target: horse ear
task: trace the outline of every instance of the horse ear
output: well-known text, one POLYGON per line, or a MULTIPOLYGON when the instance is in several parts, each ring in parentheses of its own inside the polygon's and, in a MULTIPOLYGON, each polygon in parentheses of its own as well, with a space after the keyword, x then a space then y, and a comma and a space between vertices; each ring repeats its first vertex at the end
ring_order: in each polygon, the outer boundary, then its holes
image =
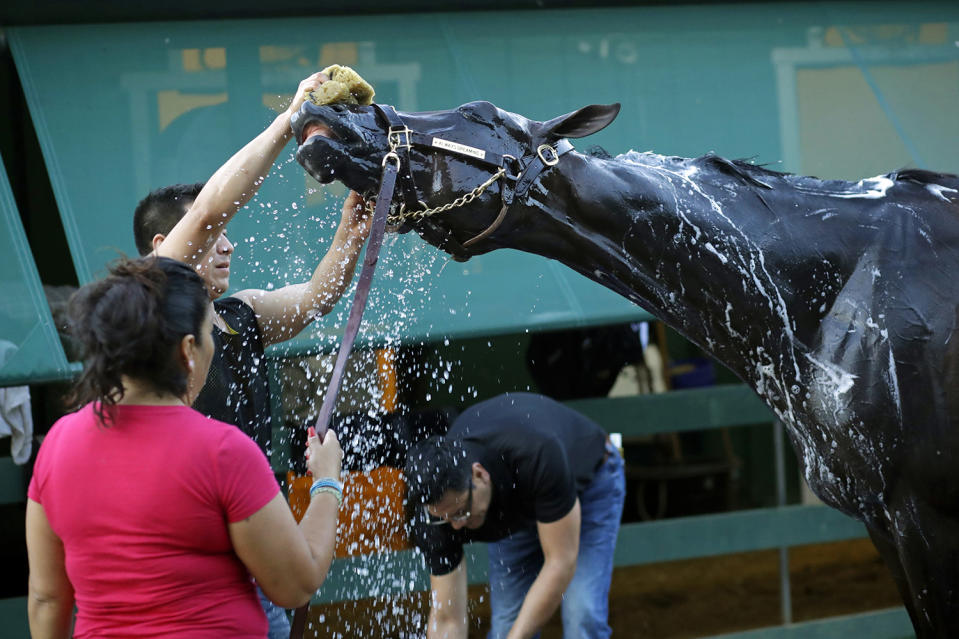
POLYGON ((620 103, 605 105, 590 105, 562 116, 557 117, 543 123, 543 129, 546 134, 558 138, 580 138, 600 131, 612 122, 620 111, 620 103))

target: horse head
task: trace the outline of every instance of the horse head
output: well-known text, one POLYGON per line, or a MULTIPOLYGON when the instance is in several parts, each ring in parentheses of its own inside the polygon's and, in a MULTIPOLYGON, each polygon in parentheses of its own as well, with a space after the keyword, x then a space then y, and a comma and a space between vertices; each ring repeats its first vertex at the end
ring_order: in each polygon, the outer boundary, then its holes
POLYGON ((391 221, 398 232, 415 231, 431 244, 461 260, 507 245, 502 239, 521 221, 525 213, 512 204, 526 199, 528 189, 558 161, 560 155, 572 147, 565 139, 582 137, 603 129, 618 115, 619 105, 591 105, 544 122, 531 120, 480 100, 446 111, 399 113, 382 106, 315 105, 306 101, 291 122, 299 146, 296 155, 298 162, 321 184, 336 180, 371 199, 379 188, 383 158, 392 148, 400 155, 401 163, 391 221))

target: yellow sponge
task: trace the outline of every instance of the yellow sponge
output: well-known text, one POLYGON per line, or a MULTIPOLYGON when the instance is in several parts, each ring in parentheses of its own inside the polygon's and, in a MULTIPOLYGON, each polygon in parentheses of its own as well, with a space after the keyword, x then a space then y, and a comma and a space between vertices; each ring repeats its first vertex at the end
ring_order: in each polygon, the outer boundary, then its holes
POLYGON ((331 78, 319 86, 316 90, 309 93, 308 97, 313 104, 322 105, 338 103, 347 104, 367 105, 371 104, 375 93, 371 85, 364 80, 356 71, 349 67, 337 65, 331 65, 322 71, 331 78))

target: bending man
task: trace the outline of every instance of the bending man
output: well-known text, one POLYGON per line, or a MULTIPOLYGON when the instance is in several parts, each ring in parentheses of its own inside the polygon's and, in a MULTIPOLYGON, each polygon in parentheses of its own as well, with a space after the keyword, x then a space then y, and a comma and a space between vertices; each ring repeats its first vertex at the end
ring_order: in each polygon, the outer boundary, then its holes
POLYGON ((543 396, 526 393, 508 393, 470 407, 455 420, 445 437, 431 437, 412 448, 405 467, 413 542, 424 552, 431 575, 431 608, 428 630, 429 639, 467 636, 467 582, 463 545, 473 541, 489 541, 489 578, 492 614, 490 639, 534 637, 562 602, 564 637, 588 638, 609 637, 608 600, 614 550, 623 506, 625 484, 622 459, 600 427, 577 412, 543 396))

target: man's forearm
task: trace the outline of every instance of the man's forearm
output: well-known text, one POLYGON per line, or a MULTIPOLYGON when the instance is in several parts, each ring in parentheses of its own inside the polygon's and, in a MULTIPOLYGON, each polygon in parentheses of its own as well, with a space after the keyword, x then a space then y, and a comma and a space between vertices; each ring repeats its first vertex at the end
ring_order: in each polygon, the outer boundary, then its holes
POLYGON ((571 581, 575 568, 575 562, 570 566, 560 562, 552 562, 547 561, 534 581, 526 595, 519 613, 508 635, 508 639, 523 639, 534 636, 550 618, 554 613, 561 602, 564 591, 571 581))
POLYGON ((466 639, 468 630, 467 611, 467 583, 465 562, 461 561, 453 571, 443 576, 430 576, 430 611, 427 629, 427 639, 466 639))
POLYGON ((317 317, 328 313, 335 305, 351 281, 363 243, 363 237, 349 236, 345 241, 339 232, 332 245, 308 281, 290 285, 274 291, 241 291, 233 295, 249 304, 255 311, 265 346, 290 339, 298 334, 317 317))
POLYGON ((236 153, 212 175, 207 183, 208 187, 212 186, 217 190, 222 206, 240 208, 253 196, 271 169, 277 157, 292 136, 289 113, 283 112, 276 117, 268 127, 236 153))
POLYGON ((195 265, 204 257, 225 226, 235 215, 256 193, 271 169, 276 158, 291 137, 289 113, 285 112, 276 117, 268 127, 238 151, 211 176, 188 212, 167 236, 157 253, 195 265))
POLYGON ((465 619, 461 620, 456 620, 448 617, 440 618, 435 614, 435 609, 431 609, 428 623, 427 634, 427 639, 466 639, 468 635, 468 625, 465 619))
POLYGON ((337 232, 329 249, 311 277, 309 289, 310 293, 309 305, 314 313, 325 314, 332 309, 352 281, 356 266, 364 244, 364 238, 353 235, 341 228, 337 232))

